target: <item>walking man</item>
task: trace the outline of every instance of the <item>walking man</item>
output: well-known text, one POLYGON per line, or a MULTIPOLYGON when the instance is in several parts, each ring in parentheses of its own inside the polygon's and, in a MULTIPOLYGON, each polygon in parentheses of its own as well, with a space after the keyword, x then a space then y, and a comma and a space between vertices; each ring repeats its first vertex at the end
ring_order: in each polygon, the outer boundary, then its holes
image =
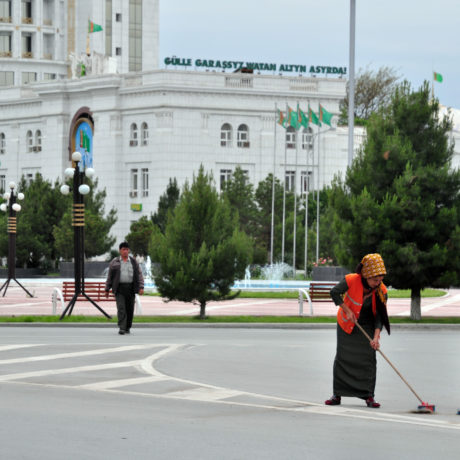
POLYGON ((144 279, 139 265, 135 259, 129 255, 129 246, 127 242, 122 242, 119 246, 119 250, 120 256, 114 258, 110 263, 105 287, 106 297, 108 297, 111 288, 116 298, 117 311, 119 331, 119 335, 129 334, 133 319, 135 298, 135 294, 143 295, 144 289, 144 279))

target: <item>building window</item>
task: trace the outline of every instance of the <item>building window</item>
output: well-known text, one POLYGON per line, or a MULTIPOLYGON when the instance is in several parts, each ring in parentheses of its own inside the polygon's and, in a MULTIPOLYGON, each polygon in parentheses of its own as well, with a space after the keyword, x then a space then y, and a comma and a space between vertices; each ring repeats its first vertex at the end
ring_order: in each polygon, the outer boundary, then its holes
POLYGON ((32 183, 34 177, 33 173, 27 173, 23 176, 25 177, 26 184, 29 185, 32 183))
POLYGON ((115 18, 116 18, 116 22, 122 22, 122 14, 120 13, 116 13, 115 18))
POLYGON ((116 47, 115 52, 116 50, 116 56, 121 56, 122 52, 121 47, 116 47))
POLYGON ((294 191, 295 183, 295 175, 296 177, 295 171, 286 171, 285 182, 285 190, 289 192, 293 192, 294 191))
POLYGON ((12 55, 12 37, 11 32, 2 32, 4 31, 0 32, 0 57, 11 57, 12 55))
POLYGON ((145 146, 148 145, 149 132, 148 128, 148 124, 145 122, 143 122, 141 126, 141 145, 145 146))
POLYGON ((28 130, 26 134, 26 146, 27 152, 32 152, 33 150, 33 136, 32 131, 28 130))
POLYGON ((23 33, 21 37, 21 41, 22 45, 21 47, 22 53, 22 57, 25 58, 31 58, 33 57, 32 48, 32 34, 30 33, 23 33))
POLYGON ((304 128, 304 129, 302 133, 302 149, 307 150, 312 150, 313 148, 313 131, 311 127, 304 128))
POLYGON ((130 174, 130 198, 134 198, 138 196, 138 169, 131 169, 130 174))
POLYGON ((40 130, 37 130, 35 133, 35 142, 34 151, 36 152, 40 152, 42 149, 42 135, 40 130))
POLYGON ((301 192, 304 193, 311 191, 312 176, 312 172, 310 171, 301 171, 301 192))
POLYGON ((6 184, 6 176, 3 174, 1 174, 0 177, 0 193, 4 194, 3 193, 5 192, 6 184))
POLYGON ((148 168, 142 168, 141 172, 142 176, 142 197, 148 197, 149 193, 149 172, 148 168))
POLYGON ((130 129, 130 146, 133 147, 138 145, 138 129, 136 124, 134 123, 132 123, 130 129))
POLYGON ((288 149, 292 149, 296 148, 296 131, 294 127, 290 126, 286 129, 286 146, 288 149))
POLYGON ((6 152, 6 140, 5 135, 4 133, 0 133, 0 154, 5 154, 6 152))
POLYGON ((11 13, 11 0, 1 0, 0 3, 0 22, 5 22, 10 23, 12 22, 11 13))
POLYGON ((249 140, 249 129, 247 125, 243 124, 238 127, 237 136, 237 146, 241 148, 249 148, 250 145, 249 140))
POLYGON ((22 0, 21 3, 21 7, 22 23, 31 24, 32 24, 32 4, 31 0, 22 0))
POLYGON ((34 72, 22 72, 22 84, 26 84, 37 81, 36 80, 36 75, 38 75, 34 72))
POLYGON ((231 169, 221 169, 220 172, 220 190, 222 191, 224 188, 225 182, 229 181, 231 179, 232 171, 231 169))
POLYGON ((232 145, 232 128, 230 124, 226 123, 222 125, 221 130, 221 146, 224 147, 231 147, 232 145))
POLYGON ((129 3, 129 71, 142 71, 142 0, 130 0, 129 3))
POLYGON ((14 84, 14 72, 12 71, 0 71, 0 86, 13 86, 14 84))
POLYGON ((43 80, 55 80, 56 78, 56 74, 54 73, 46 73, 46 71, 43 75, 43 80))
POLYGON ((105 29, 105 52, 106 56, 112 56, 112 0, 105 0, 106 7, 105 8, 106 12, 105 29))

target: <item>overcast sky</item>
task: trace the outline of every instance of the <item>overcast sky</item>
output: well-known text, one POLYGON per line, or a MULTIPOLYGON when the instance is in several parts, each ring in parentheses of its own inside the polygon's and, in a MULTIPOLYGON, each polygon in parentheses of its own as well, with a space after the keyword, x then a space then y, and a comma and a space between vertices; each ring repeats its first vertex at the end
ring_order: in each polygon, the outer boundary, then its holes
MULTIPOLYGON (((173 55, 184 58, 252 61, 281 64, 324 65, 349 68, 349 0, 225 0, 160 0, 160 66, 164 68, 164 58, 173 55)), ((443 76, 443 83, 435 83, 435 94, 443 105, 460 108, 460 0, 356 0, 356 69, 367 67, 377 70, 381 66, 391 66, 416 88, 425 80, 432 81, 433 70, 443 76)))

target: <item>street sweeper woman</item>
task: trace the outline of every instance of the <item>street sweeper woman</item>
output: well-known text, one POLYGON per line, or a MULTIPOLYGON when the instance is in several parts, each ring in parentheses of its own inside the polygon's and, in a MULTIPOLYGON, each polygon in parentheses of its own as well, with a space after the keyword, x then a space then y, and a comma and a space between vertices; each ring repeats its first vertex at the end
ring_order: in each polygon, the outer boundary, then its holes
POLYGON ((347 275, 341 282, 331 289, 330 294, 335 304, 339 307, 337 317, 337 347, 333 370, 333 396, 325 401, 325 405, 340 405, 342 396, 364 399, 368 407, 377 408, 381 405, 375 401, 374 394, 376 379, 376 351, 380 346, 380 334, 383 325, 390 334, 390 326, 386 307, 387 297, 387 287, 382 283, 386 270, 382 257, 378 254, 367 254, 356 269, 356 273, 347 275), (372 340, 368 340, 355 324, 358 323, 362 326, 372 340))

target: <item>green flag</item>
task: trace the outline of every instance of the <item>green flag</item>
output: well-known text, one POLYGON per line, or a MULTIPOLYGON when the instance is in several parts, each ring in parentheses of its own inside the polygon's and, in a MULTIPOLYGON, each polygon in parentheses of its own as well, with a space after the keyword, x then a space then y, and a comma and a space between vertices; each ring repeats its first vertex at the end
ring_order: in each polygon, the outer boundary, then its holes
POLYGON ((278 109, 277 110, 277 123, 280 125, 284 128, 286 128, 286 118, 283 112, 278 109))
POLYGON ((309 122, 307 115, 301 110, 299 106, 298 107, 298 112, 297 110, 299 126, 300 125, 303 126, 306 128, 308 128, 309 122))
POLYGON ((287 124, 295 128, 296 130, 299 129, 299 124, 297 114, 297 112, 296 112, 288 106, 288 117, 287 124))
POLYGON ((434 81, 436 81, 440 83, 444 82, 443 81, 443 78, 441 74, 434 72, 434 81))
POLYGON ((88 21, 88 33, 91 33, 101 31, 103 30, 101 25, 99 25, 89 20, 88 21))
POLYGON ((309 106, 309 121, 314 124, 320 126, 321 126, 321 124, 318 117, 309 106))
POLYGON ((319 120, 330 126, 331 126, 331 120, 333 116, 334 115, 329 112, 320 104, 319 107, 319 120))

